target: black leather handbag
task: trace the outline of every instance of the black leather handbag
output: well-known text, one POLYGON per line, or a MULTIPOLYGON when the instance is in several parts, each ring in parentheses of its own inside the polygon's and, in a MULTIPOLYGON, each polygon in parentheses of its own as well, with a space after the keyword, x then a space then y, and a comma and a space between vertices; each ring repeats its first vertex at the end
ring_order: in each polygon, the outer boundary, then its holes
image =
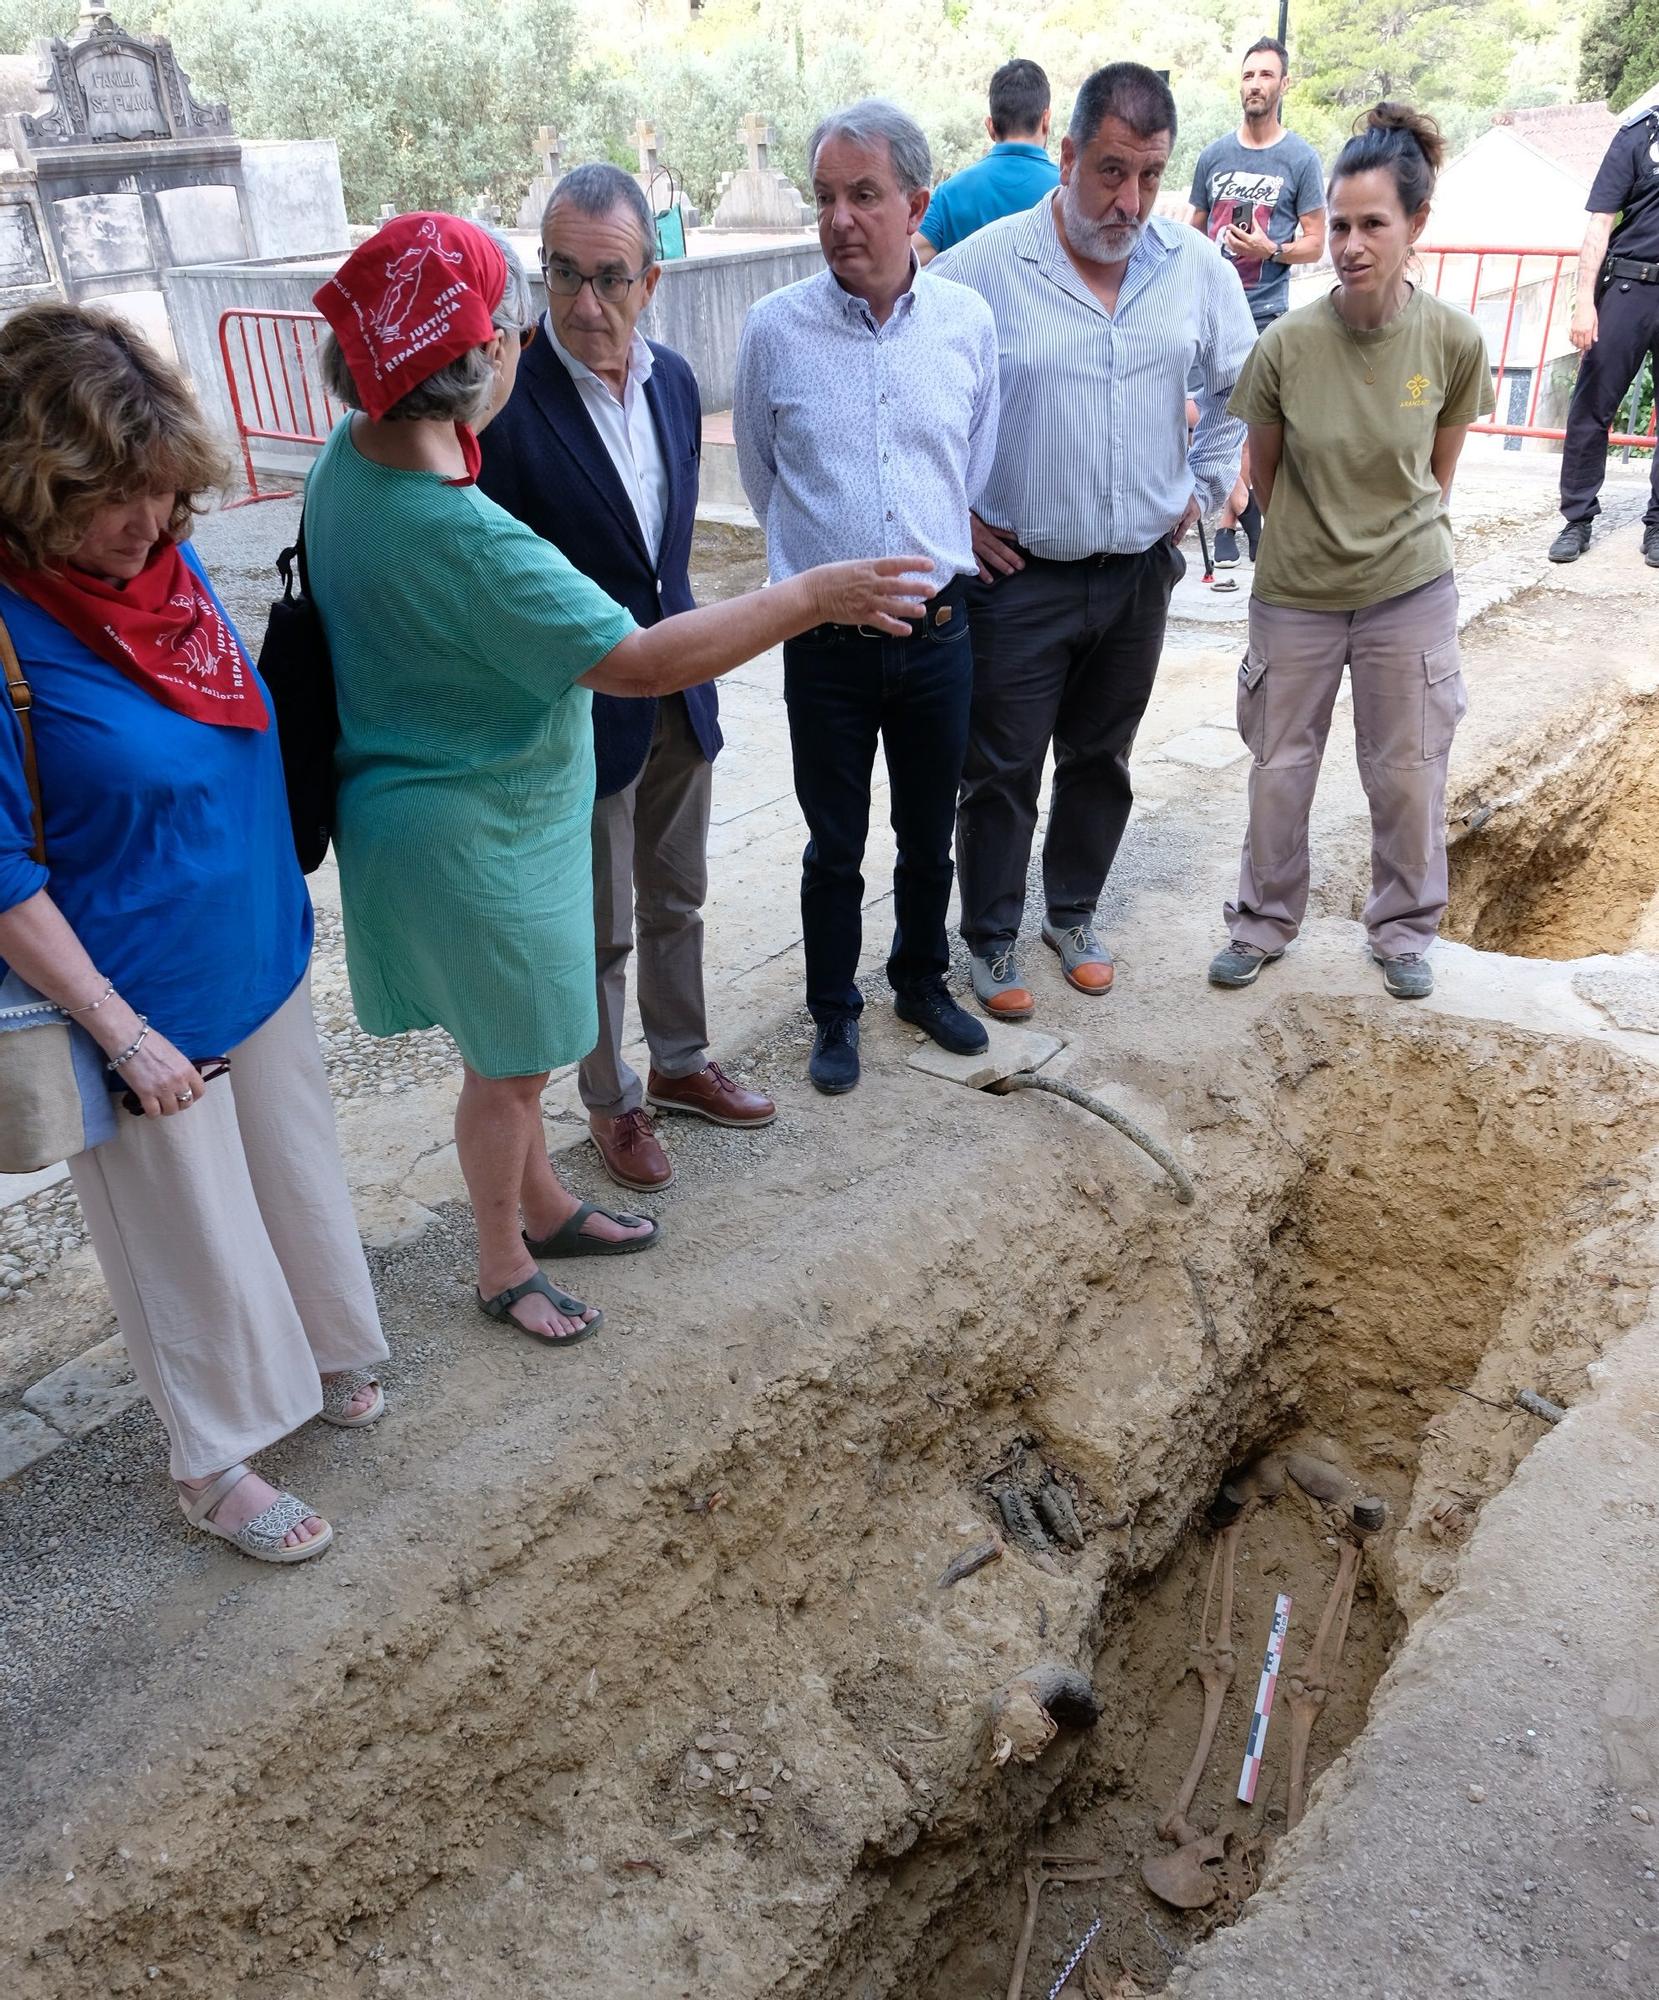
POLYGON ((303 873, 314 873, 326 856, 335 823, 336 784, 334 759, 340 733, 333 669, 325 629, 308 589, 303 513, 296 546, 283 550, 276 561, 284 592, 273 601, 258 663, 275 711, 294 846, 303 873))

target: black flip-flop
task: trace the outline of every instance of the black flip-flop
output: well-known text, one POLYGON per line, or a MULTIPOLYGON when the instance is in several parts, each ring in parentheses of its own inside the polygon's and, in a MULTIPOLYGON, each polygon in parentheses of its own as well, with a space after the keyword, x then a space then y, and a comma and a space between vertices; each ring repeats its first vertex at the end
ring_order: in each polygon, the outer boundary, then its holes
POLYGON ((525 1235, 523 1240, 533 1257, 611 1256, 632 1254, 650 1247, 658 1238, 661 1229, 653 1219, 643 1215, 612 1211, 592 1202, 583 1202, 564 1224, 546 1238, 532 1239, 525 1235), (582 1233, 581 1225, 589 1216, 597 1214, 623 1228, 651 1222, 650 1234, 635 1238, 613 1241, 582 1233))
POLYGON ((529 1279, 506 1289, 487 1301, 475 1288, 475 1297, 480 1310, 492 1320, 507 1323, 545 1347, 560 1348, 581 1344, 599 1331, 604 1319, 603 1311, 597 1311, 593 1320, 567 1335, 539 1332, 514 1319, 509 1308, 527 1295, 535 1294, 547 1297, 561 1314, 577 1319, 589 1309, 585 1304, 552 1285, 543 1273, 537 1272, 529 1279))

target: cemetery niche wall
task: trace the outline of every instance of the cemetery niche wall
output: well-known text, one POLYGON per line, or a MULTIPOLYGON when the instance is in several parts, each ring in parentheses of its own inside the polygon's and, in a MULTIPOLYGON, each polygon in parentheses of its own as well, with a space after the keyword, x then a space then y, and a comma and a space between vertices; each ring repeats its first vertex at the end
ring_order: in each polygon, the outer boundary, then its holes
POLYGON ((0 316, 42 296, 109 303, 169 351, 173 346, 160 275, 164 269, 301 252, 326 253, 347 247, 346 221, 333 142, 263 143, 243 151, 226 105, 200 103, 167 38, 130 34, 100 5, 84 4, 73 36, 38 40, 32 57, 0 58, 0 316))

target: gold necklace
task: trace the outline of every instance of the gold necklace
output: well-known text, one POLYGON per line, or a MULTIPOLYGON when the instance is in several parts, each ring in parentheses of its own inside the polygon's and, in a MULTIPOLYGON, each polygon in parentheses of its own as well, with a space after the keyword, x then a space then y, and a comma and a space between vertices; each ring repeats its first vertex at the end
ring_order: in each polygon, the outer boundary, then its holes
MULTIPOLYGON (((1364 383, 1368 386, 1375 386, 1374 368, 1366 347, 1360 343, 1354 330, 1344 318, 1333 294, 1331 298, 1331 308, 1349 341, 1359 356, 1364 367, 1364 383)), ((1406 299, 1398 309, 1381 326, 1370 331, 1380 332, 1394 324, 1410 301, 1413 291, 1408 287, 1406 299)))

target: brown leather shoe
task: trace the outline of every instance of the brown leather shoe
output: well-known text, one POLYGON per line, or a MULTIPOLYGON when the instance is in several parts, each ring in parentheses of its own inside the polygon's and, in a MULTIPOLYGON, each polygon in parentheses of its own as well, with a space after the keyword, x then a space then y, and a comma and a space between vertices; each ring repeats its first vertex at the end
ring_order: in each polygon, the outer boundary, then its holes
POLYGON ((709 1062, 702 1070, 680 1078, 664 1078, 653 1069, 649 1072, 646 1091, 647 1100, 654 1108, 687 1112, 720 1126, 754 1128, 771 1124, 777 1112, 773 1101, 762 1093, 747 1089, 728 1076, 717 1063, 709 1062))
POLYGON ((651 1119, 643 1109, 636 1109, 613 1119, 590 1113, 590 1131, 609 1178, 622 1187, 642 1191, 654 1191, 667 1187, 675 1177, 673 1167, 655 1134, 651 1119))

